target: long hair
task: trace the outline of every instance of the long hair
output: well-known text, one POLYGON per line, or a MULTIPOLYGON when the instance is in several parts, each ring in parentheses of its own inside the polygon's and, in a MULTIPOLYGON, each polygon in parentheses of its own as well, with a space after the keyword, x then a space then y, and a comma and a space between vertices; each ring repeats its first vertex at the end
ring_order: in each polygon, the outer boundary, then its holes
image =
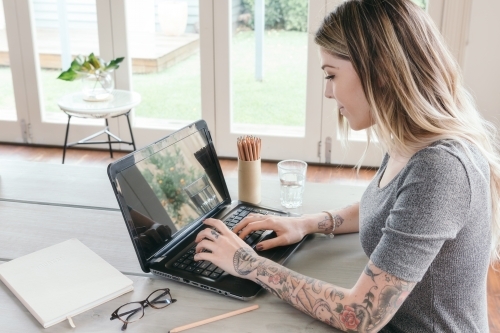
MULTIPOLYGON (((466 142, 475 144, 489 163, 490 175, 483 175, 490 184, 492 215, 491 227, 492 235, 492 260, 500 259, 500 159, 495 127, 484 119, 476 109, 473 99, 463 86, 461 73, 458 65, 448 50, 440 34, 426 12, 409 0, 352 0, 344 2, 326 17, 315 35, 315 43, 334 56, 350 61, 361 80, 364 92, 369 103, 374 124, 368 131, 368 142, 371 135, 375 135, 385 151, 408 155, 440 139, 454 139, 463 146, 468 156, 472 156, 466 142)), ((339 112, 339 130, 347 140, 347 122, 339 112)))

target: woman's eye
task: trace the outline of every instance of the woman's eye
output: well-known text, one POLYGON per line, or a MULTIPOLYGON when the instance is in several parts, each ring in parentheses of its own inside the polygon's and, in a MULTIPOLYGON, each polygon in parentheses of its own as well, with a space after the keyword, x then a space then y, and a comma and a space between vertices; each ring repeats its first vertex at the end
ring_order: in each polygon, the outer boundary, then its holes
POLYGON ((325 79, 326 80, 331 80, 336 76, 334 75, 328 75, 330 76, 326 76, 325 79))

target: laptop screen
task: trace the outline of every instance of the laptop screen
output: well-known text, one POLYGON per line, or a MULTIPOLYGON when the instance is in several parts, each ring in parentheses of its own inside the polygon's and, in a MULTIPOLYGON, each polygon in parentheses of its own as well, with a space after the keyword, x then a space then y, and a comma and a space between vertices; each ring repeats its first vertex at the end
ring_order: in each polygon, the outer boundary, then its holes
POLYGON ((186 228, 219 206, 228 196, 225 189, 225 183, 220 172, 220 167, 213 149, 212 143, 208 141, 205 130, 193 126, 181 130, 168 137, 134 153, 130 157, 134 160, 121 170, 117 171, 115 181, 117 192, 122 196, 122 209, 126 209, 130 215, 129 228, 134 228, 133 237, 142 250, 144 257, 148 258, 162 248, 166 243, 180 234, 186 228))

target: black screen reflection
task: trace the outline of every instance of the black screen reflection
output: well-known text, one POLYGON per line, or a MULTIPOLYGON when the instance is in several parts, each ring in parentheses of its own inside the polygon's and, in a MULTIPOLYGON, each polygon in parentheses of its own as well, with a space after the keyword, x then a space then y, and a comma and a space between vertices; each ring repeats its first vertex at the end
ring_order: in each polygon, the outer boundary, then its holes
MULTIPOLYGON (((198 219, 220 204, 224 195, 224 185, 217 166, 217 162, 208 145, 204 136, 199 131, 185 138, 170 145, 166 142, 162 148, 150 155, 140 161, 133 166, 121 172, 117 177, 119 191, 127 205, 136 233, 135 239, 147 258, 157 251, 180 230, 198 219)), ((162 147, 161 141, 157 146, 162 147)))

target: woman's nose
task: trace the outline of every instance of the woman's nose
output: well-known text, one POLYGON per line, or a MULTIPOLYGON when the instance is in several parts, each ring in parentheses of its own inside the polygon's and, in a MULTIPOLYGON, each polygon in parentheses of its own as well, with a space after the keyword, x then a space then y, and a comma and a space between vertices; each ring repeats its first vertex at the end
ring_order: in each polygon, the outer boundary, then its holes
POLYGON ((325 89, 324 96, 329 99, 335 99, 333 91, 333 89, 332 85, 328 80, 325 86, 325 89))
POLYGON ((334 99, 334 95, 332 89, 328 89, 328 85, 327 88, 325 90, 324 96, 329 99, 334 99))

